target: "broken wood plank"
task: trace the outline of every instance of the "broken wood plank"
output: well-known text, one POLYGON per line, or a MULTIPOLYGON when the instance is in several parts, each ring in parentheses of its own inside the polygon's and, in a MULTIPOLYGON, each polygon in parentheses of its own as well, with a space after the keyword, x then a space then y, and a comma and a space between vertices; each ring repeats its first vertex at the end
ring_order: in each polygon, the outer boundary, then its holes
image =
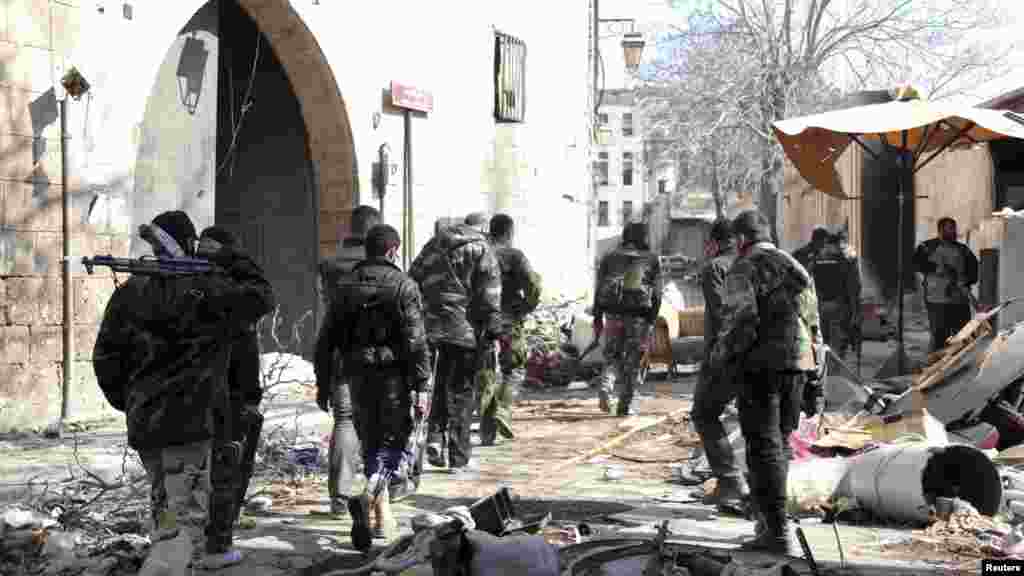
POLYGON ((915 387, 916 390, 923 392, 942 380, 947 370, 959 363, 961 359, 976 348, 981 339, 980 337, 975 339, 961 349, 953 356, 943 361, 936 370, 931 372, 928 377, 920 381, 915 387))
POLYGON ((567 461, 562 462, 553 468, 553 472, 559 471, 567 467, 578 464, 613 448, 617 447, 630 438, 638 433, 655 427, 672 418, 681 416, 689 412, 690 407, 685 407, 676 410, 669 414, 647 423, 636 426, 621 434, 582 454, 567 461))

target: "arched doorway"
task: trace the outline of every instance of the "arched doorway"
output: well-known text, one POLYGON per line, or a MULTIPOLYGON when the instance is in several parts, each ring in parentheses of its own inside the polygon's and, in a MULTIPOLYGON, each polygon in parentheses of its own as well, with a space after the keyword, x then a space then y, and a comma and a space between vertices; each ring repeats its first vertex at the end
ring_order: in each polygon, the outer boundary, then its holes
POLYGON ((335 243, 337 227, 351 208, 355 196, 354 147, 345 107, 333 74, 312 34, 286 0, 211 0, 199 8, 168 51, 147 104, 140 137, 132 211, 136 222, 147 221, 157 211, 176 208, 188 210, 200 228, 215 223, 233 231, 264 268, 275 289, 280 309, 279 336, 287 346, 294 333, 302 340, 301 353, 310 355, 318 317, 315 272, 318 256, 335 243), (293 333, 294 324, 301 321, 301 329, 293 333))

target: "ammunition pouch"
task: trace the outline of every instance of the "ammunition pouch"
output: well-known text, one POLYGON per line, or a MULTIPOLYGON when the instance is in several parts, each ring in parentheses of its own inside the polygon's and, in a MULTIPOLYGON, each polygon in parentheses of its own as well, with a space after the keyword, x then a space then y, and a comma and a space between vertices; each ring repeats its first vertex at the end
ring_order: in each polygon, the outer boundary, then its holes
POLYGON ((351 359, 354 365, 362 369, 383 369, 392 367, 396 362, 396 356, 392 348, 387 346, 365 346, 356 348, 353 353, 351 359))

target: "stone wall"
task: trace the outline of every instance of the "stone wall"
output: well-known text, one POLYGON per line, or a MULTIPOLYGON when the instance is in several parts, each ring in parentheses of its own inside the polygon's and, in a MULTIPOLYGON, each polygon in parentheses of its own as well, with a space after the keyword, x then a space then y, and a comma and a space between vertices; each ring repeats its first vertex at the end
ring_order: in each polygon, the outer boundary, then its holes
MULTIPOLYGON (((61 76, 67 53, 77 40, 79 8, 76 2, 15 0, 0 4, 0 28, 0 141, 4 147, 0 162, 0 366, 0 431, 43 428, 60 417, 63 351, 62 338, 63 311, 60 125, 58 102, 50 80, 61 76)), ((73 282, 75 352, 71 414, 101 415, 107 407, 98 393, 90 360, 99 320, 113 287, 110 275, 84 276, 76 273, 73 282)), ((98 253, 126 254, 127 246, 126 226, 113 226, 104 213, 106 203, 95 204, 91 220, 86 212, 93 199, 76 187, 74 178, 69 187, 73 192, 73 256, 98 253)), ((85 100, 69 103, 69 109, 88 104, 85 100)))

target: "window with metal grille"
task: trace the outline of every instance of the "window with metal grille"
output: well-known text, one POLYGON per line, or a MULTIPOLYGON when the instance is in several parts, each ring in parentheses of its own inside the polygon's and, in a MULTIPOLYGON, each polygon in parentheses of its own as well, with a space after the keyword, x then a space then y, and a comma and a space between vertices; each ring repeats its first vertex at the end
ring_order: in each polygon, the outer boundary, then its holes
POLYGON ((634 169, 633 164, 633 152, 623 152, 622 165, 622 186, 633 186, 633 173, 634 169))
POLYGON ((520 123, 525 121, 525 76, 526 46, 522 41, 506 34, 495 31, 495 38, 494 77, 495 81, 495 99, 494 112, 495 120, 500 123, 520 123))
POLYGON ((598 185, 605 186, 609 185, 609 156, 607 152, 599 152, 597 161, 594 166, 595 177, 597 178, 598 185))
POLYGON ((627 224, 632 220, 633 216, 633 202, 628 200, 622 202, 622 221, 623 225, 627 224))
POLYGON ((665 179, 662 179, 658 180, 658 192, 659 194, 663 194, 667 193, 667 180, 665 179))
POLYGON ((622 119, 622 132, 624 137, 630 137, 634 135, 633 117, 633 113, 624 113, 622 119))
POLYGON ((602 227, 606 227, 610 225, 609 220, 609 205, 607 201, 599 201, 598 208, 598 226, 602 227))

